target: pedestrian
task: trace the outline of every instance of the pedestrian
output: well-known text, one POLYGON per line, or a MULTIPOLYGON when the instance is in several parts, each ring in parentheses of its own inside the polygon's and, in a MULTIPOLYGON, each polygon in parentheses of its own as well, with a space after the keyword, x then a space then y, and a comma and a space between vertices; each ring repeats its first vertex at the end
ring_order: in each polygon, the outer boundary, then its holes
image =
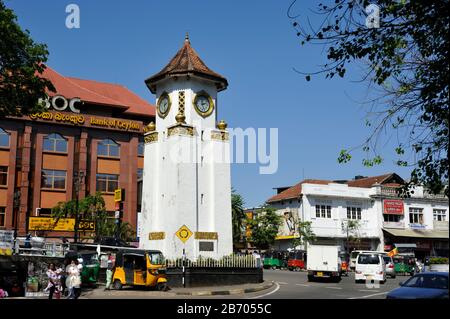
POLYGON ((25 248, 31 248, 31 233, 28 233, 26 236, 25 241, 25 245, 24 243, 25 248))
POLYGON ((258 250, 255 250, 253 253, 253 257, 255 258, 257 267, 258 268, 262 267, 261 258, 260 254, 259 254, 258 250))
POLYGON ((68 295, 68 299, 77 299, 77 293, 76 289, 80 289, 79 288, 81 284, 79 269, 77 263, 78 261, 75 259, 73 259, 66 269, 66 277, 67 275, 66 283, 66 287, 67 287, 69 292, 68 295))
POLYGON ((54 264, 52 263, 50 263, 48 267, 47 273, 46 273, 48 278, 48 282, 47 286, 44 290, 45 292, 49 292, 49 299, 53 299, 53 295, 55 292, 56 287, 57 283, 57 277, 56 268, 54 264))
POLYGON ((113 274, 114 264, 112 260, 111 255, 108 259, 107 265, 106 276, 106 285, 105 290, 110 290, 111 283, 113 274))

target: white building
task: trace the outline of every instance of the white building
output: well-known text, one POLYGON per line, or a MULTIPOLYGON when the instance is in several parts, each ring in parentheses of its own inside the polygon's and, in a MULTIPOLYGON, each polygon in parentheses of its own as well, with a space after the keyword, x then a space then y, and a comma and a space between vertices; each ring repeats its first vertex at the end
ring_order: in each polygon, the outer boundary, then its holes
MULTIPOLYGON (((420 186, 410 198, 400 199, 396 191, 404 182, 397 174, 386 174, 381 176, 369 177, 357 177, 353 180, 348 181, 306 180, 292 187, 279 189, 278 193, 267 200, 267 203, 276 208, 278 213, 284 217, 293 215, 295 219, 312 222, 312 228, 317 237, 317 244, 336 244, 341 246, 344 251, 347 247, 347 232, 346 224, 348 220, 356 220, 360 223, 358 229, 350 235, 359 239, 355 241, 349 241, 349 249, 391 250, 396 242, 415 246, 416 256, 420 258, 430 255, 448 256, 448 199, 443 196, 426 194, 420 186)), ((292 241, 298 233, 296 228, 292 234, 285 234, 287 218, 283 218, 283 222, 274 248, 284 250, 292 247, 292 241)))
POLYGON ((142 207, 142 238, 140 242, 140 248, 161 250, 167 258, 179 258, 185 253, 188 259, 195 260, 200 256, 211 257, 218 257, 232 253, 231 208, 231 195, 229 138, 225 122, 217 122, 217 92, 227 88, 227 80, 207 67, 192 48, 187 37, 183 46, 165 68, 155 75, 146 80, 146 84, 157 99, 157 108, 156 127, 150 123, 145 138, 145 158, 143 178, 142 207))

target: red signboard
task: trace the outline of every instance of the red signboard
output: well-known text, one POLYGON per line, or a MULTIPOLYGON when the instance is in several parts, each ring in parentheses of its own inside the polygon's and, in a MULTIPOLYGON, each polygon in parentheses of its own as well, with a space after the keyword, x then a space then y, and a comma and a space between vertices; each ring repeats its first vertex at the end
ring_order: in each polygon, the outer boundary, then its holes
POLYGON ((403 215, 404 213, 404 204, 402 200, 384 200, 384 214, 388 214, 403 215))

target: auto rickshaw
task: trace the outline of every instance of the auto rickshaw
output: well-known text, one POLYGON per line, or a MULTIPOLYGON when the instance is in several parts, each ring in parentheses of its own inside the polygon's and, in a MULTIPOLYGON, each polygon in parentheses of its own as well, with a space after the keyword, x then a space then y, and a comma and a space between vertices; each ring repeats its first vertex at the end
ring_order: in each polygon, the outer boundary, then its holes
POLYGON ((340 252, 339 254, 341 261, 341 274, 347 277, 350 270, 349 262, 350 260, 350 256, 348 253, 344 252, 340 252))
POLYGON ((414 256, 408 255, 402 255, 398 254, 400 255, 396 255, 393 257, 394 265, 394 269, 397 274, 403 275, 407 274, 412 275, 414 275, 415 267, 415 260, 414 256))
POLYGON ((137 286, 154 288, 160 291, 164 291, 168 290, 165 264, 163 255, 160 251, 154 250, 130 249, 119 249, 116 255, 115 265, 112 278, 113 288, 120 290, 124 286, 137 286))
POLYGON ((266 253, 264 257, 264 262, 263 267, 266 269, 270 268, 273 269, 282 268, 283 266, 283 257, 282 252, 278 251, 272 251, 267 253, 266 253))
POLYGON ((301 269, 305 269, 306 256, 306 252, 302 250, 294 250, 296 251, 291 251, 289 254, 288 265, 287 265, 289 270, 292 271, 300 271, 301 269))

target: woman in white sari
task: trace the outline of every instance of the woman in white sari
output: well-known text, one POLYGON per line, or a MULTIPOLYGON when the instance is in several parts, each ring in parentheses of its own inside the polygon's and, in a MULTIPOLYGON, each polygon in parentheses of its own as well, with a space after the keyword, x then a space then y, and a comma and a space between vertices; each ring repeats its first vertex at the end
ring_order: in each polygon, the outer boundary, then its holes
POLYGON ((81 285, 80 272, 79 268, 75 261, 76 260, 72 260, 70 264, 66 267, 66 275, 67 273, 66 285, 69 291, 68 299, 76 299, 77 297, 76 293, 76 289, 79 289, 81 285))

